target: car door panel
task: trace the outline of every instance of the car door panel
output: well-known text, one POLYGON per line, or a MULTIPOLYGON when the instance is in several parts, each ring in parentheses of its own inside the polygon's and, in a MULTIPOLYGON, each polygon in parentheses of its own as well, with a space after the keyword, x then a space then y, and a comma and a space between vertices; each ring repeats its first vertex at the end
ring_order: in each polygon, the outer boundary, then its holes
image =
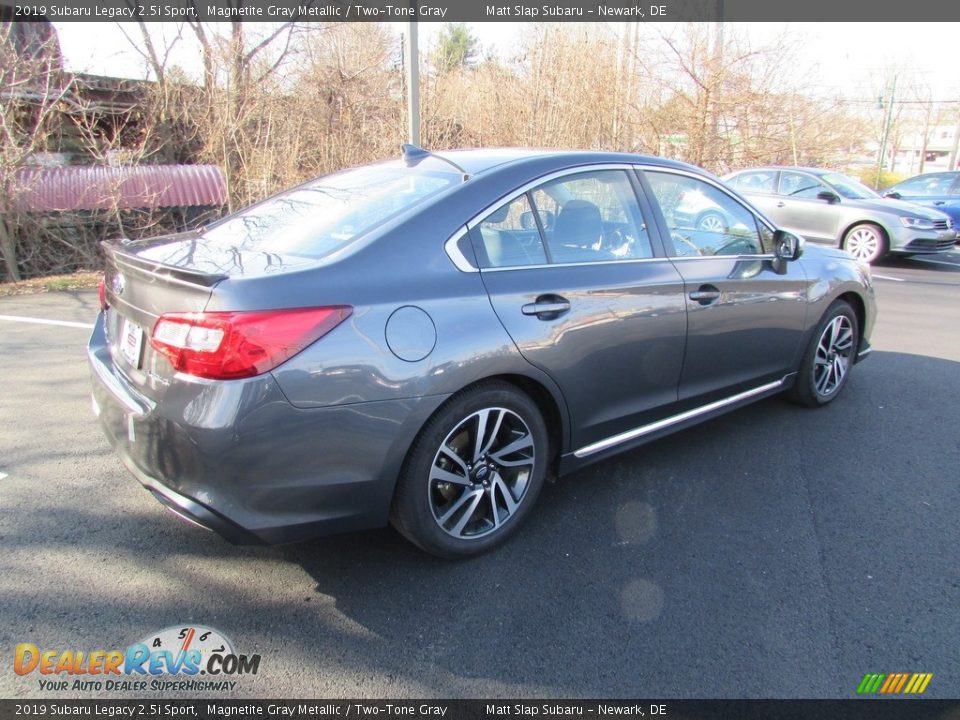
POLYGON ((574 447, 582 446, 659 417, 676 399, 683 360, 687 323, 682 281, 675 267, 665 259, 646 261, 628 261, 481 272, 496 314, 524 357, 552 377, 562 390, 574 423, 574 447), (525 314, 523 308, 537 303, 538 298, 563 299, 570 309, 558 314, 525 314))
POLYGON ((676 265, 684 281, 688 314, 688 341, 679 392, 680 401, 701 397, 706 402, 749 387, 780 379, 796 366, 806 321, 806 296, 807 278, 800 263, 788 263, 783 274, 776 272, 770 259, 719 257, 677 260, 676 265), (720 294, 716 300, 706 304, 690 296, 705 287, 715 288, 720 294))
POLYGON ((671 239, 671 256, 680 276, 688 320, 686 350, 677 399, 686 406, 706 403, 775 380, 779 380, 796 366, 806 322, 808 281, 801 263, 776 263, 771 254, 772 232, 758 221, 754 213, 719 185, 679 171, 647 170, 640 175, 649 196, 658 199, 657 218, 663 237, 671 239), (678 217, 671 204, 693 190, 720 206, 733 223, 727 231, 709 235, 677 224, 678 217))

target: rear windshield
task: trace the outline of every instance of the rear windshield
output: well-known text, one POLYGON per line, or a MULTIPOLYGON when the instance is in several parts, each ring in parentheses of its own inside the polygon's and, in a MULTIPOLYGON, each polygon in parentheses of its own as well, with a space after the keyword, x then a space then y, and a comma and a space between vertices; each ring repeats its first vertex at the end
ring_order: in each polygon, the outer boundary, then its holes
POLYGON ((396 215, 415 206, 460 181, 456 173, 381 165, 357 168, 321 178, 277 195, 231 215, 203 232, 204 239, 237 250, 296 255, 312 258, 322 258, 344 247, 356 238, 396 215))

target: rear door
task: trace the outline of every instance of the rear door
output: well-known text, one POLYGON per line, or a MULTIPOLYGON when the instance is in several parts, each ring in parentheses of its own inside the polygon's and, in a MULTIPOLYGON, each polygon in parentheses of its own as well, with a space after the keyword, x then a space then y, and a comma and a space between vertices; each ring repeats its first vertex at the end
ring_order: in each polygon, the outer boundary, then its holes
POLYGON ((778 270, 772 254, 772 231, 753 212, 719 184, 685 171, 648 168, 641 173, 659 207, 658 219, 669 242, 668 250, 680 275, 688 316, 687 344, 679 388, 679 402, 696 406, 779 381, 797 365, 806 318, 808 281, 800 262, 787 263, 778 270), (725 211, 731 222, 729 228, 716 232, 683 226, 672 211, 678 198, 689 192, 700 192, 725 211))
POLYGON ((498 317, 526 359, 550 375, 562 389, 572 419, 574 447, 581 447, 661 416, 665 407, 676 402, 686 334, 686 311, 682 282, 675 267, 664 257, 648 206, 638 200, 636 178, 627 166, 596 166, 557 173, 514 193, 499 205, 468 225, 482 268, 482 277, 498 317))

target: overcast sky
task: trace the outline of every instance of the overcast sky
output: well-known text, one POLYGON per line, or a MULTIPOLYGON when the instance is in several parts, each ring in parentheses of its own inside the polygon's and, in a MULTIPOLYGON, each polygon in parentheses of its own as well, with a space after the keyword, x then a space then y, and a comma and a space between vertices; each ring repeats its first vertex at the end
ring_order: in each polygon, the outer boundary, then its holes
MULTIPOLYGON (((841 93, 849 98, 871 99, 895 70, 898 74, 898 97, 906 97, 915 86, 920 86, 920 95, 935 100, 960 104, 960 79, 953 42, 960 36, 960 23, 791 23, 727 23, 748 34, 757 45, 788 30, 792 39, 790 52, 800 60, 795 65, 803 74, 802 85, 815 95, 841 93)), ((145 77, 145 67, 116 23, 56 23, 68 70, 131 77, 145 77)), ((472 23, 471 28, 486 51, 508 58, 529 23, 472 23)), ((199 61, 195 47, 185 42, 175 62, 198 73, 199 61)), ((438 23, 420 23, 421 50, 428 49, 443 26, 438 23)), ((150 24, 153 32, 171 34, 175 25, 150 24)), ((125 25, 132 38, 140 32, 134 23, 125 25)), ((404 23, 392 23, 399 38, 404 23)))

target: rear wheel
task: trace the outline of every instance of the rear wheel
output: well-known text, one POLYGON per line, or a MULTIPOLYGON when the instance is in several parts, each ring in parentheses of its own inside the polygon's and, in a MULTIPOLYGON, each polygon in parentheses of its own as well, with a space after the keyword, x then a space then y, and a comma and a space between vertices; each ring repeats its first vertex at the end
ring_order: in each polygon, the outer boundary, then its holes
POLYGON ((855 362, 859 341, 859 333, 857 317, 850 305, 839 299, 829 307, 815 332, 801 364, 795 384, 788 396, 796 402, 812 407, 822 406, 834 400, 847 382, 849 372, 855 362))
POLYGON ((401 533, 424 550, 438 556, 450 558, 466 557, 482 553, 498 545, 514 532, 531 509, 543 485, 548 459, 548 438, 545 423, 537 407, 530 398, 508 383, 490 382, 471 389, 449 401, 425 426, 416 440, 400 477, 391 514, 391 521, 401 533))
POLYGON ((849 229, 843 239, 842 247, 860 260, 872 264, 883 258, 887 252, 887 243, 884 231, 877 225, 870 223, 861 223, 849 229))

